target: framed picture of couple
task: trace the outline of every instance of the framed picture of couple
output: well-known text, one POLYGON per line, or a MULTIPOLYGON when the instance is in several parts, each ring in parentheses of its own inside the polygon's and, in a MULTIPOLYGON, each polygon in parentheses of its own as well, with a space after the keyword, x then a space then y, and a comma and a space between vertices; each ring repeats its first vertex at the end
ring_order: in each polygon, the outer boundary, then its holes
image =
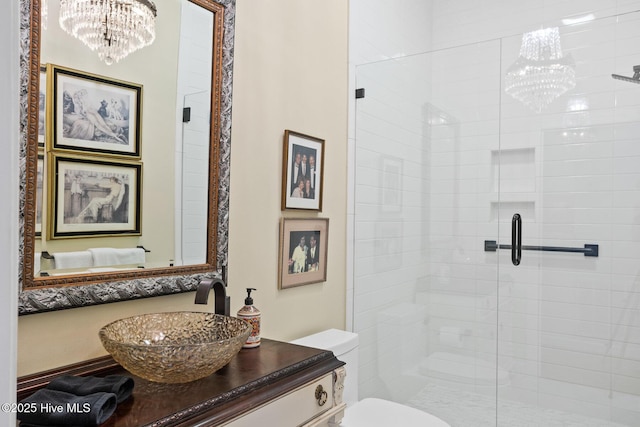
POLYGON ((296 209, 322 211, 323 170, 324 162, 324 140, 289 130, 285 130, 284 137, 283 160, 282 199, 282 210, 289 209, 296 209))
POLYGON ((309 218, 301 219, 283 218, 281 222, 279 277, 279 288, 284 289, 298 286, 326 281, 327 273, 328 229, 329 222, 328 218, 309 218))

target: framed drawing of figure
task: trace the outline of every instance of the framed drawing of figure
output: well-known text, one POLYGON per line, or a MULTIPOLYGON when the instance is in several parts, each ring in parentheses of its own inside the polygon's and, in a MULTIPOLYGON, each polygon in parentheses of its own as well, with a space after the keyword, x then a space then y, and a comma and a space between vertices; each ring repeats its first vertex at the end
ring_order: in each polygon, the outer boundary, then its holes
POLYGON ((324 140, 289 130, 285 130, 284 136, 283 159, 282 200, 282 210, 289 209, 298 209, 322 211, 323 170, 324 164, 324 140))
POLYGON ((142 164, 98 160, 94 158, 68 157, 53 155, 51 159, 49 178, 50 207, 48 216, 50 220, 49 235, 50 239, 69 238, 81 236, 130 235, 141 235, 141 190, 142 164))
POLYGON ((47 111, 52 111, 52 136, 50 146, 52 150, 82 151, 88 153, 121 156, 138 159, 141 155, 140 146, 140 126, 142 85, 112 79, 47 63, 47 77, 48 81, 47 100, 49 107, 47 111))

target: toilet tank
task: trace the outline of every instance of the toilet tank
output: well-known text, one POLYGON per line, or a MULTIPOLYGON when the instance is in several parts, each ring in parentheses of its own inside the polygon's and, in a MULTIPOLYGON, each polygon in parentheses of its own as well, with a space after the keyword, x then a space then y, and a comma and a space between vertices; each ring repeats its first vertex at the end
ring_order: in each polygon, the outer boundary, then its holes
POLYGON ((330 329, 315 334, 300 338, 290 342, 293 344, 299 345, 332 351, 338 360, 345 362, 346 375, 344 387, 343 400, 348 406, 354 404, 358 401, 358 334, 336 329, 330 329))

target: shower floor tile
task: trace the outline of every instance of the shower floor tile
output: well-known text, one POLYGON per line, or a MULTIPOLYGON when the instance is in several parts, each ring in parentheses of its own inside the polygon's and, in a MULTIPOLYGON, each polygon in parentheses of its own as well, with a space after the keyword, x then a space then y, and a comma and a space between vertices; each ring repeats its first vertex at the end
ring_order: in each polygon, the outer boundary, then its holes
MULTIPOLYGON (((406 404, 436 416, 447 422, 453 427, 496 427, 496 411, 495 396, 457 390, 440 385, 432 384, 425 387, 406 404)), ((609 421, 561 411, 541 408, 536 406, 520 402, 501 399, 499 409, 499 421, 497 425, 501 427, 629 427, 626 425, 609 421)))

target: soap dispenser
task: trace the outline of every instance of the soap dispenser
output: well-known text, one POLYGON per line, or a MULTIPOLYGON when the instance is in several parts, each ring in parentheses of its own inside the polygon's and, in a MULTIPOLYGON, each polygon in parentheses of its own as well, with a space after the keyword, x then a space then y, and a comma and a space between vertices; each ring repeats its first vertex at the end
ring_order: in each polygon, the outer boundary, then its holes
POLYGON ((247 292, 247 296, 244 302, 245 304, 237 313, 238 318, 248 321, 252 326, 252 332, 243 346, 243 348, 253 348, 260 345, 260 329, 261 313, 253 304, 253 298, 251 298, 251 291, 256 291, 256 288, 246 288, 247 292))

